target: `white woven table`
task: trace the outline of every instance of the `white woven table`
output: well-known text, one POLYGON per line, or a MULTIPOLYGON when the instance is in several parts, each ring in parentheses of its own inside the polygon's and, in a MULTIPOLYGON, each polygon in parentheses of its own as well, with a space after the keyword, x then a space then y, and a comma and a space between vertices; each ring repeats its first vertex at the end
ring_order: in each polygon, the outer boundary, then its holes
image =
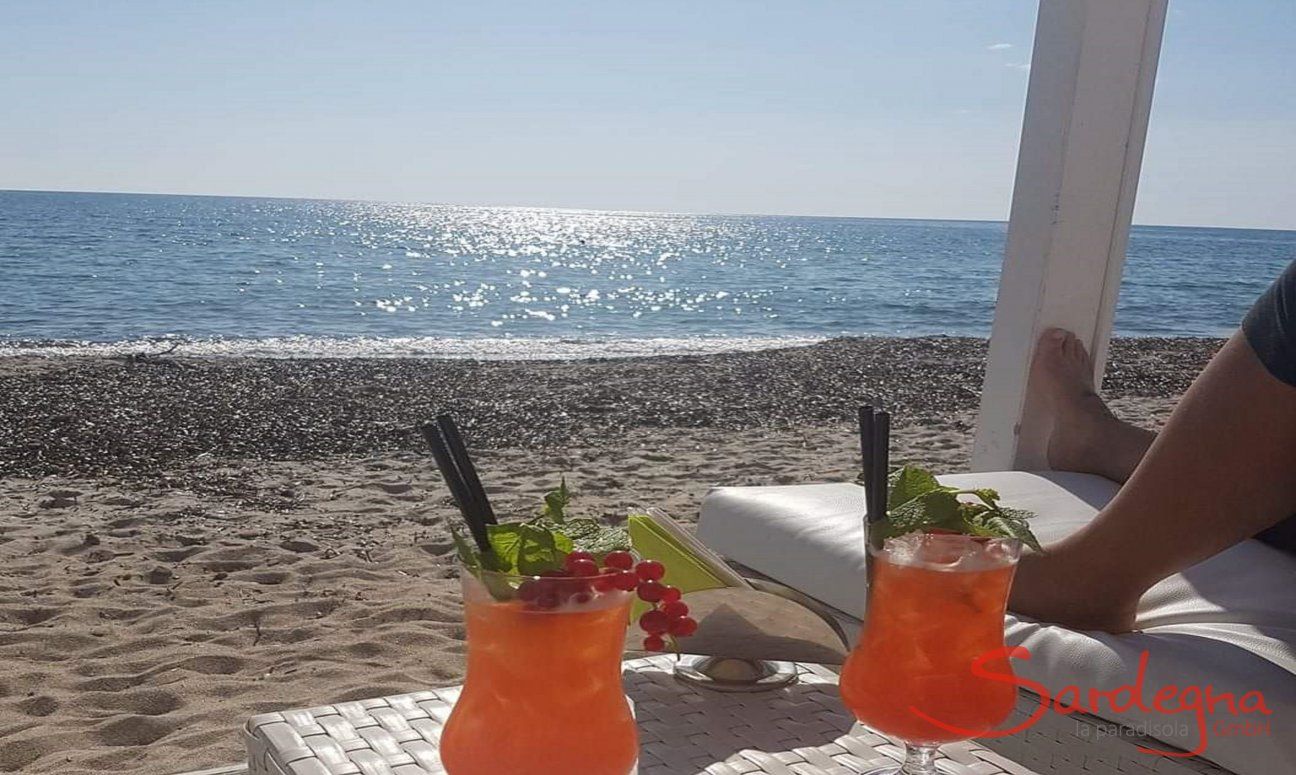
MULTIPOLYGON (((741 775, 767 773, 782 775, 848 775, 902 759, 902 745, 857 724, 842 705, 836 689, 837 674, 819 665, 797 664, 801 680, 788 688, 758 693, 724 693, 695 688, 675 680, 671 671, 675 657, 666 655, 625 662, 625 689, 633 701, 640 734, 639 775, 741 775)), ((245 728, 250 775, 431 775, 444 772, 437 753, 438 736, 460 690, 456 687, 357 702, 260 715, 250 719, 245 728)), ((971 742, 943 746, 938 768, 947 775, 1034 775, 1031 771, 971 742)))

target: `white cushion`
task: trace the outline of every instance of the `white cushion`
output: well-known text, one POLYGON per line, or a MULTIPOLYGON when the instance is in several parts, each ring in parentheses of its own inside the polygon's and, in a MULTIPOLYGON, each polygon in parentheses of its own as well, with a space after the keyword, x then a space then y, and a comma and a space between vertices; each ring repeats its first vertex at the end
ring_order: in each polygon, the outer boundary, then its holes
MULTIPOLYGON (((1118 636, 1095 632, 1078 632, 1009 615, 1006 623, 1007 643, 1028 647, 1033 658, 1013 661, 1017 675, 1042 683, 1054 693, 1069 685, 1106 691, 1134 683, 1142 651, 1150 652, 1143 691, 1147 704, 1162 685, 1213 687, 1216 693, 1261 690, 1272 716, 1231 716, 1224 707, 1207 721, 1270 721, 1271 735, 1251 736, 1211 734, 1204 757, 1241 775, 1265 775, 1296 770, 1296 738, 1282 734, 1296 715, 1296 558, 1255 541, 1247 541, 1156 585, 1141 601, 1136 632, 1118 636)), ((852 484, 716 488, 703 500, 698 536, 716 551, 855 617, 863 611, 865 596, 863 519, 866 511, 862 488, 852 484)), ((1032 528, 1045 544, 1063 537, 1089 521, 1117 490, 1117 485, 1099 477, 1069 473, 1003 472, 944 476, 941 482, 961 487, 992 487, 999 491, 1007 504, 1037 512, 1032 528)), ((1188 713, 1171 716, 1135 709, 1117 714, 1104 701, 1096 715, 1148 731, 1153 736, 1184 749, 1197 748, 1196 720, 1188 713)))

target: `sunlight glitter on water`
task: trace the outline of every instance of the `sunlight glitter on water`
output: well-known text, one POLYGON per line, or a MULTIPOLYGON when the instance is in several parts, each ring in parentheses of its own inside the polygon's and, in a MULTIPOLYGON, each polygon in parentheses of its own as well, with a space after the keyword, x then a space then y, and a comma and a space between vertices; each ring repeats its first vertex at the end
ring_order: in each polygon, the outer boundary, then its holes
POLYGON ((166 352, 171 356, 296 358, 430 358, 491 360, 565 360, 708 354, 806 346, 825 340, 814 337, 714 337, 625 339, 499 338, 446 338, 424 337, 381 338, 328 338, 299 336, 260 339, 148 340, 107 343, 78 342, 42 343, 0 343, 0 358, 19 356, 124 356, 166 352))
MULTIPOLYGON (((292 337, 347 341, 502 338, 659 340, 820 338, 844 335, 987 335, 992 319, 1005 236, 1003 223, 760 216, 685 215, 332 201, 0 191, 0 340, 130 342, 171 335, 193 340, 276 341, 292 337)), ((1133 232, 1116 325, 1120 334, 1216 335, 1233 329, 1251 302, 1296 252, 1296 233, 1138 226, 1133 232)))

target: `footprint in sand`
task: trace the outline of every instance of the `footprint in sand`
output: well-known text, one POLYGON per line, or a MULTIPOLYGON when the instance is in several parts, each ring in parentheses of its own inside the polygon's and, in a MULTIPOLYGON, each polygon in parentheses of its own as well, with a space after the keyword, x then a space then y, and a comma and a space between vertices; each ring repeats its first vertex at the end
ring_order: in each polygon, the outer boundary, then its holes
POLYGON ((39 717, 48 716, 57 710, 59 706, 57 701, 50 696, 39 695, 22 701, 17 704, 18 709, 23 713, 30 716, 39 717))
POLYGON ((152 569, 146 574, 145 579, 149 584, 156 585, 162 585, 170 583, 174 577, 174 573, 168 568, 157 566, 152 569))
POLYGON ((104 676, 91 679, 81 682, 74 687, 77 692, 117 692, 133 688, 147 680, 147 674, 115 676, 104 676))
POLYGON ((319 550, 319 546, 308 541, 297 539, 289 539, 280 543, 279 546, 286 550, 298 553, 311 553, 319 550))
POLYGON ((37 501, 38 508, 45 509, 61 509, 73 507, 78 505, 78 498, 81 494, 80 491, 59 489, 51 491, 37 501))
POLYGON ((356 657, 370 659, 380 656, 385 650, 381 644, 371 641, 362 642, 353 644, 346 647, 347 652, 356 657))
POLYGON ((253 575, 251 578, 255 583, 265 585, 277 585, 282 583, 288 579, 289 574, 284 572, 262 572, 253 575))
POLYGON ((84 698, 88 705, 102 710, 148 716, 160 716, 182 708, 185 704, 180 697, 170 692, 153 689, 142 689, 131 692, 118 692, 89 695, 84 698))
POLYGON ((65 556, 71 556, 86 550, 100 545, 101 539, 94 533, 86 533, 81 541, 75 541, 67 544, 57 550, 61 554, 65 556))
POLYGON ((183 549, 165 550, 152 553, 152 557, 160 561, 167 562, 180 562, 189 558, 203 551, 205 547, 199 546, 183 549))
POLYGON ((449 553, 455 548, 452 542, 432 542, 431 543, 419 544, 418 548, 424 552, 433 556, 439 557, 449 553))
POLYGON ((139 746, 148 745, 175 731, 179 726, 180 720, 136 715, 108 722, 95 731, 94 735, 105 745, 114 746, 139 746))
POLYGON ((413 489, 413 485, 409 483, 389 483, 381 482, 374 485, 377 489, 391 495, 400 495, 408 493, 413 489))
POLYGON ((53 608, 19 607, 21 608, 4 607, 0 609, 0 621, 12 622, 28 626, 40 624, 53 618, 59 614, 59 609, 53 608))

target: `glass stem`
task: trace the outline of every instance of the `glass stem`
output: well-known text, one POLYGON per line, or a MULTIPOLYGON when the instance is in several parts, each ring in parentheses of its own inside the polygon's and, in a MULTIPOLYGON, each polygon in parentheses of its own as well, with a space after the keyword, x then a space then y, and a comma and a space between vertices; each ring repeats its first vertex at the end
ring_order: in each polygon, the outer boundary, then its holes
POLYGON ((905 759, 898 775, 938 775, 934 763, 937 750, 936 746, 905 744, 905 759))

